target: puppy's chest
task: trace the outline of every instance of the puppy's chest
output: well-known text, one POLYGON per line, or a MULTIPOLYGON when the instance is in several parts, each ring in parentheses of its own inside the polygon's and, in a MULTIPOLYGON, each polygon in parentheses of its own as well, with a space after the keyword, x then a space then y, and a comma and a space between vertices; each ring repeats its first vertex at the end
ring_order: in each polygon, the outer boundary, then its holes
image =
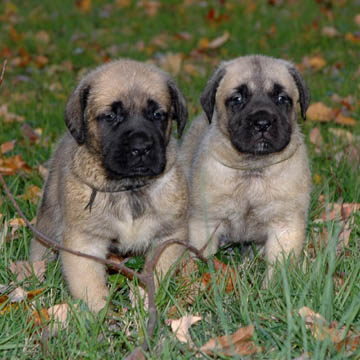
POLYGON ((266 230, 268 222, 271 221, 273 215, 272 208, 277 190, 273 188, 269 187, 269 182, 265 179, 261 177, 249 177, 247 176, 240 179, 233 190, 232 194, 228 199, 228 204, 226 217, 231 238, 236 239, 241 239, 245 241, 249 241, 266 237, 266 230))
POLYGON ((147 246, 150 239, 155 236, 159 221, 156 221, 157 215, 157 211, 152 206, 149 198, 145 195, 141 193, 128 194, 122 194, 119 196, 108 196, 108 203, 103 215, 106 217, 106 222, 109 227, 110 232, 110 236, 117 240, 120 248, 124 247, 139 248, 139 249, 147 246))

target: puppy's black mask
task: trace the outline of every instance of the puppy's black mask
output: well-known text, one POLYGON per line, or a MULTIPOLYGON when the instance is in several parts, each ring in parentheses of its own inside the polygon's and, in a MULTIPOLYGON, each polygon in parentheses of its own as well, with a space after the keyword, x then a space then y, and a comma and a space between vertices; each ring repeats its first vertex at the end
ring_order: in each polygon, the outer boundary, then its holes
POLYGON ((241 153, 256 155, 265 155, 282 151, 289 144, 291 137, 292 129, 290 120, 293 104, 291 97, 287 94, 282 86, 278 84, 274 85, 272 91, 268 93, 259 91, 252 94, 246 85, 242 84, 225 100, 225 104, 229 119, 228 126, 231 141, 234 147, 241 153))
POLYGON ((168 113, 155 101, 148 98, 144 108, 126 108, 121 101, 114 102, 109 106, 109 110, 97 117, 98 124, 101 135, 101 152, 103 165, 109 178, 114 179, 126 177, 151 176, 155 176, 160 174, 164 171, 166 163, 166 130, 168 122, 168 113))

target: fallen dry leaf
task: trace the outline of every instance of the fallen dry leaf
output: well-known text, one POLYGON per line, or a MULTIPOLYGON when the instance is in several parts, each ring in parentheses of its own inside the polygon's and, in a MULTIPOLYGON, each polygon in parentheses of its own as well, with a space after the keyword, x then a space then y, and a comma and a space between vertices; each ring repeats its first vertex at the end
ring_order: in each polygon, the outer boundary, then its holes
POLYGON ((320 70, 325 67, 327 63, 324 57, 322 56, 316 55, 318 56, 306 57, 303 60, 303 62, 305 67, 309 67, 315 70, 320 70))
POLYGON ((13 141, 8 141, 1 144, 0 149, 0 154, 4 154, 14 149, 15 144, 16 140, 11 140, 13 141))
POLYGON ((147 15, 151 17, 155 17, 157 15, 158 11, 161 6, 161 2, 152 0, 139 0, 141 1, 137 1, 137 7, 144 8, 147 15))
MULTIPOLYGON (((225 293, 229 293, 234 290, 234 281, 236 277, 237 271, 233 268, 230 266, 225 264, 216 258, 213 258, 213 262, 216 273, 215 275, 217 279, 217 284, 219 284, 223 281, 225 281, 226 286, 225 287, 225 293)), ((202 277, 202 284, 204 288, 208 288, 211 287, 212 283, 212 278, 210 273, 204 273, 202 277)))
POLYGON ((319 314, 315 312, 311 309, 307 307, 303 307, 298 310, 299 314, 304 321, 307 327, 311 332, 314 338, 318 340, 322 341, 328 338, 334 343, 336 350, 340 352, 345 348, 345 351, 354 352, 358 347, 360 343, 360 335, 354 333, 350 330, 345 334, 346 326, 341 327, 343 328, 338 329, 338 324, 335 320, 330 324, 319 314))
POLYGON ((207 47, 210 49, 216 49, 220 47, 228 41, 230 37, 230 33, 227 31, 225 31, 223 35, 219 37, 216 38, 208 43, 207 47))
POLYGON ((334 114, 333 110, 321 102, 318 102, 311 104, 308 109, 306 115, 309 120, 314 121, 324 122, 328 122, 334 119, 334 114))
POLYGON ((35 38, 36 40, 45 44, 48 44, 50 40, 50 36, 49 33, 43 30, 40 30, 42 31, 38 31, 35 35, 35 38))
POLYGON ((131 0, 115 0, 115 5, 120 8, 126 8, 130 6, 131 4, 131 0))
POLYGON ((42 327, 46 325, 50 319, 47 309, 43 308, 39 310, 39 311, 35 309, 30 316, 29 322, 30 321, 32 320, 34 324, 34 326, 37 326, 42 327))
POLYGON ((0 306, 4 304, 5 302, 9 302, 4 306, 3 305, 0 314, 3 315, 8 313, 12 310, 16 310, 19 309, 21 303, 25 300, 31 300, 36 296, 40 294, 44 291, 45 291, 45 288, 37 289, 30 291, 26 291, 20 287, 17 287, 16 289, 11 292, 7 295, 1 295, 0 298, 0 306))
POLYGON ((53 322, 52 323, 48 325, 48 330, 51 336, 55 336, 58 332, 61 329, 65 328, 67 325, 67 319, 69 311, 69 305, 65 303, 61 303, 63 304, 58 304, 48 308, 47 312, 49 316, 49 320, 53 322))
POLYGON ((21 132, 24 137, 30 141, 30 143, 35 143, 39 141, 40 136, 26 121, 21 128, 21 132))
POLYGON ((92 1, 90 0, 77 0, 76 3, 76 7, 81 11, 85 13, 90 12, 92 7, 92 1))
POLYGON ((47 57, 43 55, 37 55, 34 59, 35 64, 38 68, 42 68, 48 64, 49 62, 49 61, 48 57, 47 57))
POLYGON ((4 104, 0 106, 0 117, 3 118, 4 123, 11 123, 18 122, 22 122, 24 121, 24 117, 10 112, 8 110, 8 105, 6 104, 4 104))
POLYGON ((356 25, 360 26, 360 14, 356 14, 354 18, 354 21, 356 25))
POLYGON ((335 37, 340 34, 339 33, 338 31, 335 27, 329 26, 324 26, 321 32, 323 36, 326 36, 331 38, 335 37))
POLYGON ((320 216, 319 221, 343 220, 347 220, 351 215, 353 213, 360 210, 360 203, 329 203, 320 216))
POLYGON ((196 323, 202 319, 200 316, 188 315, 178 319, 169 319, 168 322, 171 326, 172 331, 180 342, 187 343, 191 345, 192 341, 190 336, 189 331, 190 326, 196 323))
POLYGON ((352 43, 352 44, 356 45, 360 44, 360 38, 359 34, 355 34, 348 32, 345 36, 345 40, 352 43))
POLYGON ((245 327, 240 328, 234 333, 230 335, 226 335, 210 339, 206 344, 202 346, 199 350, 211 356, 218 354, 221 354, 227 356, 241 355, 245 356, 254 354, 262 350, 258 347, 257 347, 254 342, 250 340, 253 335, 254 331, 254 325, 250 325, 245 327))
POLYGON ((164 70, 170 73, 174 76, 177 76, 180 72, 183 60, 183 54, 181 53, 172 53, 170 52, 160 58, 159 63, 160 67, 164 70))
POLYGON ((13 175, 18 171, 22 170, 26 172, 31 172, 31 169, 22 158, 21 155, 14 155, 14 156, 7 158, 0 158, 0 173, 4 174, 5 175, 13 175))
POLYGON ((11 228, 11 238, 15 238, 17 237, 17 233, 20 228, 24 226, 25 226, 25 221, 21 218, 12 218, 8 223, 8 224, 11 228))
POLYGON ((337 123, 343 125, 349 125, 354 126, 356 124, 356 120, 354 118, 345 116, 340 113, 336 116, 335 121, 337 123))
POLYGON ((46 179, 48 175, 49 171, 47 167, 43 165, 40 164, 38 168, 39 173, 43 179, 46 179))
POLYGON ((10 301, 11 302, 20 302, 26 299, 27 295, 27 293, 23 288, 19 287, 16 288, 8 294, 8 298, 10 301))
POLYGON ((351 143, 353 142, 354 138, 353 134, 350 132, 344 129, 338 128, 330 128, 328 129, 329 133, 330 133, 336 137, 346 142, 351 143))
POLYGON ((324 143, 323 138, 321 134, 320 130, 318 127, 314 127, 310 132, 309 137, 310 142, 318 148, 322 147, 324 143))
POLYGON ((40 282, 44 280, 45 273, 46 269, 46 266, 45 261, 37 261, 33 263, 32 263, 28 261, 22 261, 12 262, 11 260, 10 264, 10 268, 9 266, 11 272, 16 275, 17 282, 18 281, 22 281, 29 277, 33 275, 35 275, 40 282))
POLYGON ((28 185, 25 192, 21 197, 25 200, 31 201, 32 203, 36 205, 39 201, 41 196, 41 190, 38 186, 34 185, 28 185))

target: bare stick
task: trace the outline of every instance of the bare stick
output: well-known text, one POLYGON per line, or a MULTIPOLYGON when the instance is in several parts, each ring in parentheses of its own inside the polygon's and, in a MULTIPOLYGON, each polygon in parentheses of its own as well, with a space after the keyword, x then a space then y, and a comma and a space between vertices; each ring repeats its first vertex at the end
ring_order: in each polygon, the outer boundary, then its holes
POLYGON ((6 193, 8 197, 19 214, 29 228, 32 232, 41 242, 50 247, 54 249, 67 252, 76 256, 84 257, 101 263, 106 265, 110 265, 119 270, 125 274, 131 276, 137 276, 142 283, 145 276, 125 266, 122 261, 119 265, 119 263, 92 255, 77 251, 71 249, 63 246, 57 242, 53 240, 38 230, 31 224, 22 211, 16 202, 13 196, 7 186, 2 174, 0 172, 0 180, 6 193))

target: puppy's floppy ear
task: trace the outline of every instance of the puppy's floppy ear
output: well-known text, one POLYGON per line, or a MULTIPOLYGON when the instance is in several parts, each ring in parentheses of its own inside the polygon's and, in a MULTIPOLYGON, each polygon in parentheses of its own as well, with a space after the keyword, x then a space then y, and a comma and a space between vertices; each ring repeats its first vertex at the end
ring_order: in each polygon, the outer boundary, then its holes
POLYGON ((188 117, 188 112, 185 97, 177 86, 171 78, 167 83, 171 99, 172 111, 172 117, 177 123, 177 129, 178 137, 181 137, 187 121, 188 117))
POLYGON ((304 120, 306 119, 306 112, 309 106, 310 100, 310 92, 305 82, 300 73, 294 66, 287 67, 289 72, 293 78, 296 85, 298 89, 299 95, 299 99, 301 111, 301 115, 304 120))
POLYGON ((215 106, 216 93, 220 82, 224 76, 226 71, 223 66, 219 66, 214 72, 208 81, 205 88, 200 97, 200 102, 207 116, 207 117, 210 124, 212 118, 215 106))
POLYGON ((88 98, 90 91, 90 85, 86 82, 81 82, 70 96, 65 110, 65 123, 71 134, 80 145, 85 142, 86 126, 85 115, 85 111, 87 104, 88 98))

